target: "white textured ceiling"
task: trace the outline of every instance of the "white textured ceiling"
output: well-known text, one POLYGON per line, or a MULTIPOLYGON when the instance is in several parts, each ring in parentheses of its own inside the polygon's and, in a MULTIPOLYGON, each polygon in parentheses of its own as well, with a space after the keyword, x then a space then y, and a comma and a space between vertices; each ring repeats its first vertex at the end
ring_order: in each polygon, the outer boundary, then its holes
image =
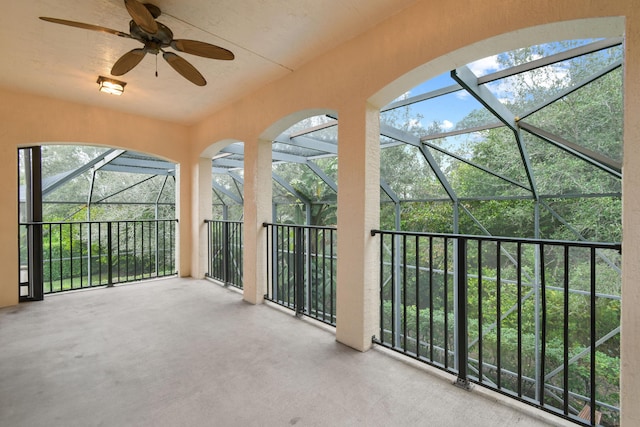
POLYGON ((127 51, 142 46, 137 40, 42 21, 37 18, 43 16, 82 22, 128 32, 130 18, 122 0, 3 0, 3 11, 0 15, 0 86, 180 122, 191 123, 225 104, 269 82, 291 73, 306 62, 362 32, 409 5, 415 0, 150 0, 163 11, 158 20, 170 28, 176 39, 194 39, 221 46, 235 52, 235 61, 220 61, 179 53, 199 70, 209 83, 204 87, 195 86, 178 74, 159 56, 156 61, 159 77, 155 77, 156 57, 148 54, 139 65, 119 79, 127 82, 125 94, 119 97, 98 93, 96 80, 99 75, 110 76, 110 70, 115 61, 127 51))

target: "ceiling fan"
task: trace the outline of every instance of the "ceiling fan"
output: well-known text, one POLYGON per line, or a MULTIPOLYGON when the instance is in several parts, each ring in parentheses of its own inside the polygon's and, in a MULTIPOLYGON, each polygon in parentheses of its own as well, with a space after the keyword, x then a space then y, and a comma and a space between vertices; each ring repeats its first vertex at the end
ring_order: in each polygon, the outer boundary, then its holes
POLYGON ((121 76, 133 69, 149 53, 157 55, 161 52, 163 57, 171 67, 188 80, 199 86, 205 86, 207 82, 200 72, 191 64, 183 58, 172 52, 168 52, 163 49, 170 47, 178 51, 207 58, 223 60, 234 60, 234 54, 230 51, 221 47, 199 41, 184 39, 174 39, 172 31, 166 26, 155 19, 161 15, 160 7, 147 3, 143 4, 135 0, 124 0, 125 6, 132 19, 130 23, 130 33, 123 32, 100 26, 73 21, 47 17, 39 17, 45 21, 95 31, 103 32, 140 41, 145 46, 131 50, 118 59, 111 69, 111 74, 115 76, 121 76))

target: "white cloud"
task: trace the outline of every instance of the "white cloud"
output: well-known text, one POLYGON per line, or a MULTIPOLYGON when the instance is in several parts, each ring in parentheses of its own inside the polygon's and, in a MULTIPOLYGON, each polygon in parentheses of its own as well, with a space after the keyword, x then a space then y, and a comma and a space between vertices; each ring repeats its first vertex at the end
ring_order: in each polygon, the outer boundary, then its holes
POLYGON ((473 62, 467 65, 476 76, 481 76, 496 71, 500 69, 500 65, 498 62, 498 55, 487 57, 473 62))
POLYGON ((393 102, 400 101, 408 99, 411 95, 411 91, 406 91, 406 92, 396 98, 395 98, 393 102))
POLYGON ((420 120, 416 119, 411 119, 407 122, 407 126, 409 129, 418 127, 419 128, 423 127, 422 123, 420 120))
POLYGON ((441 124, 443 129, 446 130, 448 130, 453 129, 454 125, 455 124, 448 120, 443 120, 441 124))

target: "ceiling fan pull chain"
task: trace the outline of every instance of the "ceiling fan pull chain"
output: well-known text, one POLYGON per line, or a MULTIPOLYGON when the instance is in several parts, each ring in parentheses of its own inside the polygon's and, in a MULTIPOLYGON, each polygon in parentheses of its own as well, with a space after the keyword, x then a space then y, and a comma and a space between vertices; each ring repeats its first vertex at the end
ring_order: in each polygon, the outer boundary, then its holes
POLYGON ((156 67, 155 76, 158 77, 158 66, 157 53, 155 56, 156 67))

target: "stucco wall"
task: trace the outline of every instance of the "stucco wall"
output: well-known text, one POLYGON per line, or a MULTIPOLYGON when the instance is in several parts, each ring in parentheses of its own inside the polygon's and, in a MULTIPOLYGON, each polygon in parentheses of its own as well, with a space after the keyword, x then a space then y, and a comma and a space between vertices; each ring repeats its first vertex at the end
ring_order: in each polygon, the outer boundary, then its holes
MULTIPOLYGON (((17 283, 19 263, 17 245, 18 228, 17 171, 17 148, 25 146, 56 143, 67 143, 83 145, 101 145, 128 149, 153 154, 180 164, 182 169, 191 170, 191 157, 189 151, 188 130, 185 126, 154 120, 139 116, 121 113, 28 94, 14 92, 0 88, 0 153, 3 166, 0 170, 0 233, 3 243, 0 247, 0 268, 3 272, 3 279, 0 283, 0 307, 18 303, 17 283)), ((182 275, 190 275, 191 234, 189 229, 182 230, 183 225, 188 227, 189 221, 181 221, 179 227, 182 238, 179 261, 182 275)), ((191 209, 191 180, 188 174, 185 180, 178 177, 181 200, 177 213, 181 217, 189 217, 191 209)))
MULTIPOLYGON (((62 142, 110 145, 155 154, 180 163, 180 272, 184 275, 202 271, 199 253, 203 204, 211 199, 202 192, 210 191, 203 182, 207 175, 194 169, 206 167, 207 162, 199 159, 215 152, 213 144, 235 140, 244 141, 247 152, 258 151, 256 145, 286 127, 287 118, 304 110, 330 109, 347 118, 383 105, 419 82, 475 59, 525 45, 566 38, 620 35, 626 30, 624 162, 623 199, 623 361, 622 390, 623 426, 640 425, 640 406, 635 402, 640 394, 640 337, 640 310, 636 309, 640 299, 640 267, 633 260, 640 251, 640 198, 635 194, 640 186, 640 127, 638 123, 640 87, 640 8, 637 0, 461 0, 455 3, 429 0, 422 0, 366 32, 303 66, 291 74, 233 103, 192 127, 158 121, 0 89, 0 150, 4 163, 1 171, 0 233, 4 243, 0 248, 0 268, 5 273, 0 285, 0 306, 17 303, 17 210, 16 147, 35 143, 62 142)), ((366 129, 358 129, 359 123, 341 120, 339 132, 354 136, 353 140, 341 140, 340 155, 356 158, 371 141, 366 129)), ((365 325, 341 333, 341 340, 361 343, 370 326, 365 325)), ((349 255, 349 248, 362 250, 368 244, 359 240, 352 243, 340 241, 339 256, 349 255)), ((356 213, 373 202, 365 193, 349 201, 356 213)), ((251 194, 260 194, 260 179, 253 179, 244 190, 251 194)), ((368 188, 367 179, 354 183, 352 190, 368 188)), ((353 293, 345 296, 347 300, 366 290, 358 283, 353 293)), ((351 253, 358 268, 367 268, 357 253, 351 253)), ((369 225, 356 218, 353 225, 360 228, 358 235, 369 225)), ((362 165, 364 173, 372 172, 374 165, 362 165)), ((342 204, 339 212, 350 212, 351 206, 342 204)), ((265 212, 256 212, 252 217, 258 222, 265 212)), ((340 189, 353 184, 340 180, 340 189)), ((257 160, 256 165, 269 163, 257 160)))

